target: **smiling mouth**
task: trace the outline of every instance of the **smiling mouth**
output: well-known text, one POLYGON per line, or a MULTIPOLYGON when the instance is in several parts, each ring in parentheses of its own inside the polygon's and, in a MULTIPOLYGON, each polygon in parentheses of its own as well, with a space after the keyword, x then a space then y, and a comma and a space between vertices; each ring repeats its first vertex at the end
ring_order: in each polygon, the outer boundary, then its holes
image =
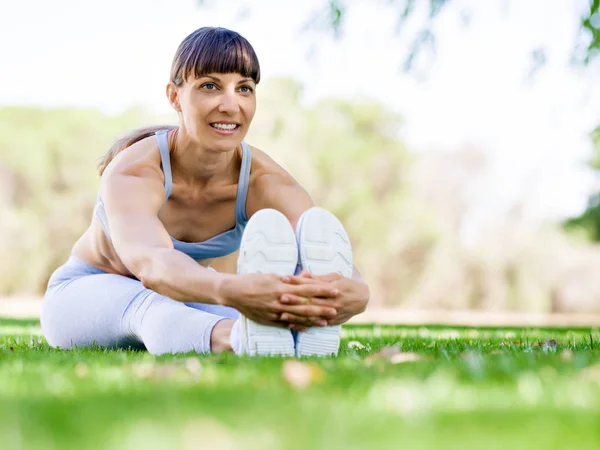
POLYGON ((240 127, 240 125, 238 124, 229 123, 225 124, 226 123, 211 123, 210 126, 218 130, 225 131, 232 131, 240 127))

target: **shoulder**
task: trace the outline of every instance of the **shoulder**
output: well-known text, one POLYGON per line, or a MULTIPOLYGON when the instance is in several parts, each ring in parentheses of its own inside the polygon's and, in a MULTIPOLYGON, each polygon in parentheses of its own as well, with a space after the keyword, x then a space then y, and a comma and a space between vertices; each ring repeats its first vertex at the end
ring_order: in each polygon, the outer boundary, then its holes
POLYGON ((263 151, 255 147, 250 146, 252 153, 252 157, 251 176, 250 180, 251 182, 262 177, 264 175, 279 175, 281 178, 295 181, 293 177, 280 165, 276 161, 263 151))
POLYGON ((109 179, 115 176, 124 175, 138 176, 139 177, 149 176, 153 177, 159 175, 162 179, 161 160, 160 153, 158 150, 158 144, 154 136, 152 136, 141 140, 124 149, 116 155, 108 165, 102 177, 109 179))
POLYGON ((115 156, 105 169, 101 177, 99 191, 102 198, 106 201, 107 195, 110 193, 117 196, 122 195, 126 192, 129 197, 130 191, 124 187, 134 183, 137 185, 141 183, 147 191, 152 191, 164 197, 164 182, 165 178, 161 166, 161 160, 157 142, 153 136, 142 140, 124 149, 115 156))
POLYGON ((252 147, 252 167, 249 184, 247 203, 247 212, 249 217, 260 209, 269 208, 276 209, 284 213, 293 224, 304 211, 315 205, 309 194, 291 174, 277 163, 263 151, 252 147))
POLYGON ((252 147, 252 163, 249 184, 249 191, 261 195, 270 193, 273 189, 291 186, 299 185, 292 175, 267 154, 258 148, 252 147))

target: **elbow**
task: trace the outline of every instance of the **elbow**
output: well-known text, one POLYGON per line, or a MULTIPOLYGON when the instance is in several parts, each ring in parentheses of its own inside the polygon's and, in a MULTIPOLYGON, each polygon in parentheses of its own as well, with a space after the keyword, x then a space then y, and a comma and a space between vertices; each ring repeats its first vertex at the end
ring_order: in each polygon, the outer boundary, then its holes
POLYGON ((137 277, 145 288, 148 289, 155 291, 157 290, 157 288, 160 284, 159 280, 151 274, 146 272, 141 272, 137 277))
POLYGON ((143 264, 138 271, 137 277, 145 288, 155 291, 160 291, 163 281, 161 275, 164 272, 160 270, 157 270, 156 265, 151 263, 143 264))
POLYGON ((142 284, 147 289, 156 290, 161 284, 161 273, 165 272, 157 267, 159 260, 151 254, 147 254, 139 257, 133 257, 124 262, 126 266, 130 271, 142 284))

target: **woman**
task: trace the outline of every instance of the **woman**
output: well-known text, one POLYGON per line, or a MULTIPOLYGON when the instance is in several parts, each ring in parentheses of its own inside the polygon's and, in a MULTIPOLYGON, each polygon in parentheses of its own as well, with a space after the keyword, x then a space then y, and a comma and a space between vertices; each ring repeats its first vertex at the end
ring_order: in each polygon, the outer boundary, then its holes
POLYGON ((351 246, 342 225, 332 214, 315 206, 307 193, 294 179, 263 152, 251 148, 243 141, 254 116, 256 105, 255 89, 260 80, 259 63, 251 45, 239 34, 222 28, 200 28, 183 40, 175 55, 166 94, 180 121, 179 127, 159 127, 137 130, 114 144, 100 165, 101 182, 91 225, 74 246, 70 259, 51 276, 42 309, 41 325, 50 346, 64 348, 97 345, 103 347, 146 347, 152 354, 234 351, 238 354, 303 356, 338 354, 340 324, 365 309, 370 291, 352 265, 351 246), (237 274, 217 272, 214 268, 226 269, 239 250, 237 274))

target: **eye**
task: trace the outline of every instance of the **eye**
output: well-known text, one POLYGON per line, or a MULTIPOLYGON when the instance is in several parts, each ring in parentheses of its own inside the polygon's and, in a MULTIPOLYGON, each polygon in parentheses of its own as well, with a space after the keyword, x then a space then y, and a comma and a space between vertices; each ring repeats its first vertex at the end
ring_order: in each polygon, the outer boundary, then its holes
POLYGON ((201 85, 201 88, 209 90, 214 90, 218 87, 213 83, 205 83, 201 85))
POLYGON ((240 91, 243 93, 251 93, 253 92, 253 88, 247 85, 245 85, 240 87, 240 91))

